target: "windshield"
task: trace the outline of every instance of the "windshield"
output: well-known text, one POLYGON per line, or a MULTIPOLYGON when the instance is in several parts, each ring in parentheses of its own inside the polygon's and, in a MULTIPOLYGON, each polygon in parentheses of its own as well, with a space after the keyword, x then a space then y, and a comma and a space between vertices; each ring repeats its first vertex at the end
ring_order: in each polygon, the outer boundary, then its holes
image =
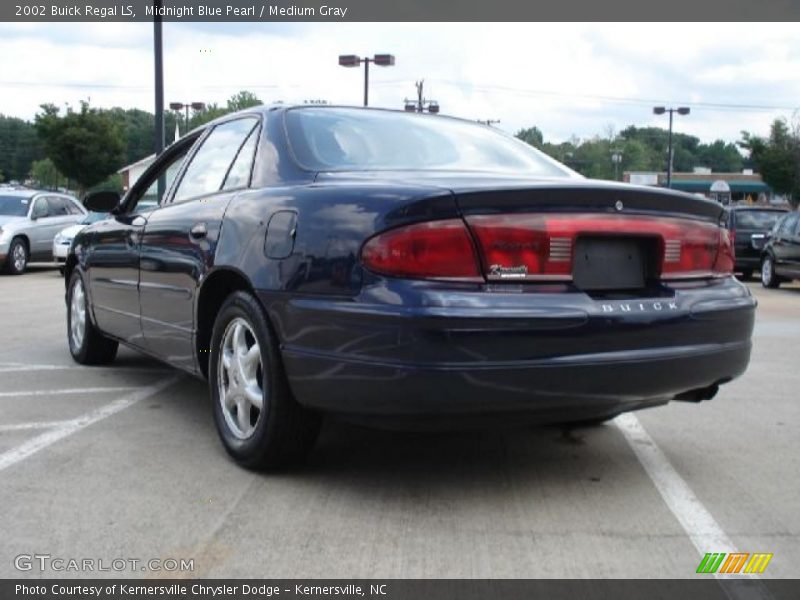
POLYGON ((737 228, 746 229, 753 229, 770 230, 781 216, 786 213, 779 211, 769 211, 747 210, 738 212, 736 219, 737 228))
POLYGON ((487 171, 549 177, 573 177, 570 171, 523 142, 505 135, 489 127, 445 117, 387 111, 339 108, 296 108, 286 112, 286 125, 290 143, 298 161, 305 168, 321 171, 350 170, 442 170, 487 171))
POLYGON ((0 196, 0 216, 21 216, 23 217, 27 215, 30 199, 29 197, 15 196, 0 196))
POLYGON ((79 221, 79 224, 88 225, 99 221, 104 219, 108 217, 107 213, 93 212, 88 212, 84 218, 79 221))

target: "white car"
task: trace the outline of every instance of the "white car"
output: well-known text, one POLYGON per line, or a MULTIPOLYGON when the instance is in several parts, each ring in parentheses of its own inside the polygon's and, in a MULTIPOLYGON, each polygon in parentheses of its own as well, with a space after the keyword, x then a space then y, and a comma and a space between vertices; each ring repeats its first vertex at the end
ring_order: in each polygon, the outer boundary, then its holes
POLYGON ((89 212, 78 222, 63 229, 56 234, 53 240, 52 249, 53 260, 61 265, 62 269, 68 255, 71 244, 76 234, 88 225, 108 217, 105 213, 89 212))

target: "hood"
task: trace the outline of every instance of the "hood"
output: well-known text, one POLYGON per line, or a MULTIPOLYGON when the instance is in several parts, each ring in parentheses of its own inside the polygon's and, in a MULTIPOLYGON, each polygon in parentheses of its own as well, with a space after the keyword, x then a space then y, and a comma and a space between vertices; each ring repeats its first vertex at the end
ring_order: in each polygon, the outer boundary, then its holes
POLYGON ((69 239, 73 239, 80 231, 87 226, 84 224, 77 224, 64 228, 58 234, 69 239))

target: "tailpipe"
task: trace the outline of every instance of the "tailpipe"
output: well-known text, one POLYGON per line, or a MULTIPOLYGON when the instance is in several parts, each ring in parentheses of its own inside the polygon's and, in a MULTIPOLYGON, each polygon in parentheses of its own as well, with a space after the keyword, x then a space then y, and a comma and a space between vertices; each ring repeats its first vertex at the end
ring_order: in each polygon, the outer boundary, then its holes
POLYGON ((698 403, 705 400, 709 400, 716 396, 719 390, 719 386, 725 381, 720 381, 709 386, 690 390, 676 395, 673 399, 677 401, 681 401, 698 403))

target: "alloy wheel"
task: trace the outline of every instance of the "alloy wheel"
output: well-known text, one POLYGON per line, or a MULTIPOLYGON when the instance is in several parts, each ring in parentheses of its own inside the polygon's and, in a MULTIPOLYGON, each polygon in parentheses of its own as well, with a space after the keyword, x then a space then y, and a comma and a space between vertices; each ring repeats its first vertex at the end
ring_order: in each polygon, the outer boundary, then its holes
POLYGON ((766 288, 771 284, 773 276, 773 268, 771 259, 768 255, 764 260, 762 264, 761 275, 762 283, 766 288))
POLYGON ((25 247, 24 248, 23 244, 18 242, 14 246, 12 254, 12 258, 15 271, 19 273, 23 272, 25 268, 27 259, 25 247))
POLYGON ((79 350, 82 346, 86 331, 86 300, 83 283, 80 277, 77 277, 73 285, 70 304, 70 340, 74 350, 79 350))
POLYGON ((233 435, 240 439, 246 439, 252 436, 262 416, 264 404, 263 376, 264 372, 259 344, 251 326, 245 319, 239 317, 231 321, 227 326, 223 335, 217 372, 219 399, 226 424, 233 435))

